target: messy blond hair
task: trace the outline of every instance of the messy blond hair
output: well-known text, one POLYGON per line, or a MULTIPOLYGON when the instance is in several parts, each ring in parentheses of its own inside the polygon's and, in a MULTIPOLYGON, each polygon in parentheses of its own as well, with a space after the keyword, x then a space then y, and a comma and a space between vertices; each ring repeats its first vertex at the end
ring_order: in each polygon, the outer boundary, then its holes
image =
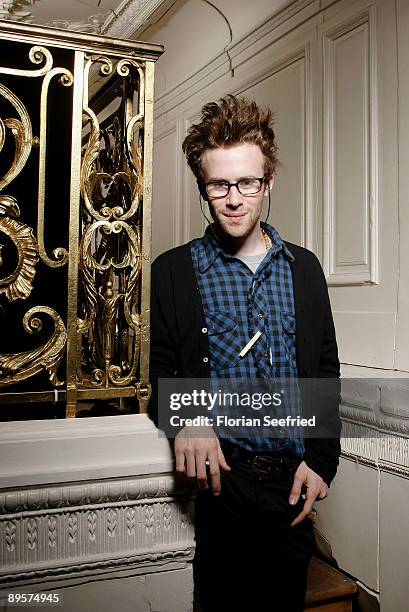
POLYGON ((201 121, 191 126, 183 143, 182 148, 188 163, 199 184, 203 182, 202 167, 201 163, 204 152, 209 149, 222 148, 247 142, 255 144, 259 146, 264 158, 264 171, 266 180, 270 179, 275 172, 278 161, 277 156, 277 148, 273 126, 273 112, 269 109, 260 109, 255 102, 230 94, 216 102, 211 102, 204 105, 201 111, 201 121))

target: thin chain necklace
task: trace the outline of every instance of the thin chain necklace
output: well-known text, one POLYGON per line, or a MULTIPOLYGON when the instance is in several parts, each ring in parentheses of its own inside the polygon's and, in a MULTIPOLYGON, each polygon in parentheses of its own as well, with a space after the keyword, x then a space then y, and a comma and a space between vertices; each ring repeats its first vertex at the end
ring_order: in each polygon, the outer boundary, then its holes
POLYGON ((272 244, 271 239, 265 230, 261 228, 262 233, 264 241, 266 251, 267 251, 271 248, 272 244))

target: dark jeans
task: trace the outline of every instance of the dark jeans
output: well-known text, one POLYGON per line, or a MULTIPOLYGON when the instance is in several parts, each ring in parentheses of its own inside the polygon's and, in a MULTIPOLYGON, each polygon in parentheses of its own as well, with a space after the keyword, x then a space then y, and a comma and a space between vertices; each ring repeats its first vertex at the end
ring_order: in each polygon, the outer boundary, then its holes
POLYGON ((195 505, 196 551, 194 562, 194 573, 195 587, 203 612, 303 612, 304 606, 308 566, 314 547, 314 536, 311 520, 307 518, 293 528, 289 525, 302 509, 304 501, 300 495, 300 501, 293 507, 288 502, 294 474, 260 475, 251 467, 241 462, 234 463, 225 458, 232 468, 231 472, 221 471, 221 482, 222 490, 220 496, 215 496, 208 490, 198 492, 195 505))

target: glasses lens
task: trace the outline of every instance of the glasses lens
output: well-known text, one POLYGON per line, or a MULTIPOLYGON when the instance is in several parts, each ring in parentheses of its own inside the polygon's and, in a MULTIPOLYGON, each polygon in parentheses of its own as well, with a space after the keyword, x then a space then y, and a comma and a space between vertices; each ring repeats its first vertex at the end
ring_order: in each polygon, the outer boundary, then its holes
POLYGON ((229 190, 229 186, 228 183, 220 182, 213 182, 215 183, 210 183, 206 185, 206 190, 207 194, 211 197, 222 197, 226 196, 229 190))
MULTIPOLYGON (((244 178, 237 183, 238 190, 243 195, 250 195, 257 194, 261 189, 263 183, 263 179, 255 178, 244 178)), ((220 181, 222 182, 213 182, 205 184, 208 197, 219 198, 227 196, 230 187, 237 184, 235 183, 230 183, 220 181)))
POLYGON ((254 178, 247 178, 242 180, 238 183, 238 187, 241 194, 246 195, 250 195, 255 194, 259 192, 261 188, 262 182, 260 179, 254 178))

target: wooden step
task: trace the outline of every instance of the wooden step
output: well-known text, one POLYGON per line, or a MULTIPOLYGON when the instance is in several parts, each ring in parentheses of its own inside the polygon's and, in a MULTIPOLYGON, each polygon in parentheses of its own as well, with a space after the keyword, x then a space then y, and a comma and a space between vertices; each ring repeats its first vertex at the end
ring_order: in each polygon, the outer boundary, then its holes
POLYGON ((352 601, 357 591, 357 587, 356 582, 349 578, 339 571, 316 557, 312 557, 309 568, 305 611, 312 612, 352 612, 352 601))
MULTIPOLYGON (((355 582, 333 567, 316 557, 312 557, 309 567, 306 599, 304 608, 305 612, 352 612, 352 601, 357 591, 357 586, 355 582)), ((193 612, 202 612, 199 602, 195 596, 193 612)))

